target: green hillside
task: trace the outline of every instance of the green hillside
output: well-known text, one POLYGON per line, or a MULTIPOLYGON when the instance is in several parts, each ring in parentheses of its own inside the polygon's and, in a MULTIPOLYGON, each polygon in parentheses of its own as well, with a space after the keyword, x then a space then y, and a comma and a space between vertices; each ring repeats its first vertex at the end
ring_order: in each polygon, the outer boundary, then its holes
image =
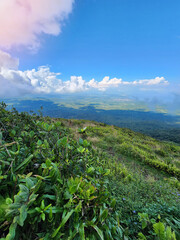
POLYGON ((167 240, 180 239, 180 181, 180 145, 159 141, 128 129, 116 127, 86 120, 69 120, 52 118, 23 113, 19 113, 14 109, 10 112, 5 109, 3 102, 0 106, 0 239, 13 240, 32 240, 67 239, 81 240, 138 239, 167 240))

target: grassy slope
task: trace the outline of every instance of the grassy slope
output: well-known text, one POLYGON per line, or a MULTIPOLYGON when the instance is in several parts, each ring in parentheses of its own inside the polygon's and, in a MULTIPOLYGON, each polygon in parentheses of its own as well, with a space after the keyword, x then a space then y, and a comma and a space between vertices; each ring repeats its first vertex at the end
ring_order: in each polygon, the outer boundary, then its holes
POLYGON ((79 128, 83 129, 83 128, 87 127, 84 136, 85 138, 94 144, 95 147, 105 152, 111 156, 116 157, 118 162, 125 165, 130 171, 141 173, 143 167, 146 176, 147 174, 145 170, 147 167, 149 175, 151 172, 154 176, 154 177, 159 179, 161 175, 162 176, 174 176, 179 179, 180 175, 180 146, 176 144, 165 142, 159 141, 147 136, 140 133, 135 132, 125 128, 121 128, 95 122, 83 120, 65 120, 61 119, 62 122, 73 131, 75 137, 78 138, 83 136, 79 131, 79 128), (148 160, 152 159, 161 163, 167 167, 160 169, 164 171, 163 172, 154 170, 161 168, 148 162, 148 160), (168 168, 176 168, 177 171, 173 172, 168 170, 168 168), (157 172, 161 174, 156 177, 157 172))
MULTIPOLYGON (((141 224, 139 220, 138 212, 144 212, 149 214, 149 218, 158 219, 158 214, 160 214, 163 220, 175 230, 177 235, 177 239, 180 239, 178 235, 178 231, 180 219, 179 188, 179 172, 180 146, 171 143, 161 142, 141 134, 132 131, 128 129, 124 129, 94 122, 82 120, 71 120, 59 119, 70 131, 63 127, 59 130, 65 131, 67 141, 73 137, 76 141, 71 141, 75 146, 76 153, 79 159, 80 154, 76 149, 79 145, 74 144, 79 141, 79 137, 92 142, 95 152, 91 151, 90 162, 94 154, 99 154, 99 156, 104 168, 109 168, 111 171, 108 185, 111 195, 115 196, 117 203, 116 205, 119 212, 120 223, 126 231, 131 239, 137 239, 137 233, 142 231, 141 224)), ((27 121, 26 125, 22 125, 11 117, 12 123, 5 126, 11 130, 12 125, 20 135, 23 127, 27 132, 30 129, 29 116, 17 116, 23 122, 27 121)), ((49 130, 44 133, 51 146, 53 150, 57 139, 62 136, 57 135, 57 131, 54 127, 52 134, 49 130), (53 140, 53 144, 50 142, 53 140)), ((42 142, 44 138, 42 130, 38 128, 45 127, 35 123, 36 131, 36 141, 29 141, 33 145, 32 149, 28 148, 26 150, 30 151, 37 148, 36 142, 40 137, 42 142)), ((63 172, 65 181, 68 174, 71 175, 69 167, 67 171, 66 155, 63 152, 64 167, 68 173, 63 172)), ((155 239, 149 236, 149 230, 147 226, 142 232, 150 239, 155 239)), ((45 118, 44 121, 50 124, 55 123, 56 119, 45 118)), ((51 157, 50 151, 45 148, 44 153, 47 157, 51 157)), ((75 161, 71 157, 73 144, 69 149, 70 161, 75 161)), ((23 138, 28 140, 29 135, 25 136, 23 133, 23 138)), ((19 158, 24 157, 19 153, 19 158)), ((57 153, 53 158, 58 158, 57 153)), ((76 171, 76 168, 72 168, 72 171, 76 171)), ((5 123, 8 117, 4 118, 5 123)), ((83 158, 86 159, 86 153, 83 158)), ((8 116, 9 113, 4 114, 8 116)), ((42 160, 42 166, 44 164, 42 160)))
MULTIPOLYGON (((172 226, 178 229, 180 227, 173 221, 179 219, 180 219, 180 191, 179 175, 180 159, 180 146, 176 144, 159 141, 139 133, 134 132, 128 129, 125 129, 90 121, 82 120, 61 120, 64 124, 72 130, 75 139, 81 137, 93 143, 94 148, 99 151, 104 153, 108 158, 107 164, 112 173, 112 178, 109 186, 115 196, 118 200, 118 206, 121 214, 123 225, 134 240, 135 232, 142 227, 138 221, 138 212, 147 212, 151 218, 156 218, 158 213, 162 215, 166 220, 171 219, 172 221, 172 226), (173 172, 169 172, 166 169, 162 170, 158 166, 149 164, 148 159, 156 161, 165 164, 171 168, 176 167, 178 172, 175 176, 173 172), (80 133, 80 128, 82 129, 86 128, 85 133, 80 133)), ((177 239, 180 239, 179 234, 177 239)))

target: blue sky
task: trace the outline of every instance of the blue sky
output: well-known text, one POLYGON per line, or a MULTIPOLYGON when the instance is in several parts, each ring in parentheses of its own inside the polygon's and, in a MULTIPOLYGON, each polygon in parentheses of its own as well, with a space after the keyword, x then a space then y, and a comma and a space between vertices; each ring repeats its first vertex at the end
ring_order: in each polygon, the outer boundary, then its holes
MULTIPOLYGON (((156 85, 156 90, 161 90, 161 83, 163 89, 177 92, 180 87, 179 83, 180 75, 180 0, 91 0, 61 0, 62 8, 59 0, 40 0, 44 6, 54 6, 52 13, 45 12, 42 19, 40 19, 41 12, 34 17, 33 9, 33 5, 27 5, 31 6, 32 12, 31 16, 33 20, 26 28, 24 26, 24 34, 28 36, 32 34, 35 40, 30 39, 22 40, 17 39, 17 34, 15 37, 16 42, 9 42, 10 48, 5 48, 0 39, 0 50, 4 50, 14 59, 19 59, 18 71, 21 71, 20 76, 27 80, 27 76, 32 80, 30 85, 39 86, 43 76, 47 75, 65 81, 78 82, 78 91, 82 90, 83 81, 88 82, 92 79, 95 79, 95 83, 93 82, 85 86, 84 89, 90 87, 98 88, 103 91, 107 89, 107 84, 112 85, 117 89, 123 79, 123 89, 128 89, 136 85, 140 86, 145 85, 151 89, 152 85, 156 85), (43 29, 52 24, 53 14, 59 14, 61 20, 57 20, 55 28, 43 29), (48 69, 37 72, 39 73, 25 72, 36 68, 36 72, 40 66, 46 66, 48 69), (110 78, 106 80, 105 88, 102 87, 104 80, 99 88, 98 83, 107 76, 110 78), (49 23, 44 22, 41 27, 39 23, 46 15, 49 23), (82 78, 71 80, 71 76, 82 77, 82 78), (36 25, 35 29, 31 29, 30 24, 36 25), (108 81, 115 78, 120 80, 112 80, 113 84, 108 81), (54 11, 59 5, 59 12, 54 11), (64 19, 63 11, 67 11, 64 19), (156 78, 162 78, 159 83, 156 78), (60 31, 56 30, 59 25, 60 31), (40 20, 37 24, 38 16, 40 20), (39 46, 34 48, 34 44, 39 46), (41 72, 46 71, 45 75, 41 72), (40 75, 41 80, 37 79, 40 75), (60 76, 55 73, 61 73, 60 76), (147 82, 150 80, 154 82, 147 82)), ((26 0, 31 4, 35 0, 26 0)), ((22 0, 22 6, 27 8, 22 0)), ((39 6, 35 6, 36 11, 39 6)), ((66 85, 63 89, 67 89, 66 85)))
POLYGON ((153 0, 149 1, 139 0, 76 0, 73 10, 68 19, 64 24, 61 34, 57 37, 51 36, 45 36, 41 38, 42 46, 36 55, 32 55, 24 52, 16 52, 20 57, 20 67, 23 71, 28 68, 35 68, 41 65, 50 65, 52 71, 61 72, 64 80, 68 79, 70 75, 81 75, 85 78, 89 79, 94 78, 101 80, 106 75, 113 77, 120 77, 126 80, 132 80, 148 78, 152 78, 158 76, 164 76, 170 81, 178 81, 180 78, 180 0, 171 1, 167 0, 153 0))

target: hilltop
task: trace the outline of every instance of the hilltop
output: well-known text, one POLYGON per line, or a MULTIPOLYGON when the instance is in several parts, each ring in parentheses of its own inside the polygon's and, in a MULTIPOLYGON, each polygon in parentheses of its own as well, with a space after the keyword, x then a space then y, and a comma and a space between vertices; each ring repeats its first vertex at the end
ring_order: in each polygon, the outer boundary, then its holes
POLYGON ((51 239, 93 239, 180 239, 179 231, 180 225, 180 146, 174 143, 160 141, 126 128, 121 128, 92 121, 82 120, 52 118, 34 114, 20 113, 14 109, 10 112, 5 109, 5 104, 0 104, 0 216, 0 239, 24 239, 42 239, 46 240, 51 239))

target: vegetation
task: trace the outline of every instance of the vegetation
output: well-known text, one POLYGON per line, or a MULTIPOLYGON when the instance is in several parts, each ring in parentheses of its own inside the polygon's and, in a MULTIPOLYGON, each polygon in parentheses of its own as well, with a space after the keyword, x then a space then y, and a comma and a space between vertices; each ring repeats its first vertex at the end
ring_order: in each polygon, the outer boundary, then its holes
MULTIPOLYGON (((80 102, 78 105, 77 99, 72 99, 70 100, 68 99, 60 99, 58 103, 56 100, 52 101, 44 99, 44 100, 37 99, 31 100, 25 100, 17 101, 17 99, 12 102, 12 98, 9 103, 8 101, 9 106, 14 105, 19 112, 26 111, 31 112, 31 110, 37 113, 41 105, 43 106, 43 115, 53 117, 72 119, 81 119, 92 120, 112 125, 112 124, 119 127, 128 128, 134 131, 143 133, 157 139, 165 141, 172 141, 180 144, 180 117, 161 113, 153 112, 149 111, 148 109, 142 108, 138 105, 137 109, 135 103, 133 108, 127 104, 125 108, 121 108, 123 102, 116 102, 116 105, 113 105, 112 99, 104 101, 103 99, 86 99, 78 99, 80 102)), ((129 104, 129 101, 125 102, 129 104)))
POLYGON ((42 240, 55 239, 84 239, 88 240, 99 239, 163 239, 168 240, 179 239, 180 218, 179 197, 179 170, 180 146, 170 143, 161 142, 129 130, 92 122, 74 120, 54 119, 35 114, 30 115, 24 112, 19 113, 13 108, 11 112, 6 110, 6 106, 3 102, 0 106, 0 237, 7 240, 36 239, 42 240))

